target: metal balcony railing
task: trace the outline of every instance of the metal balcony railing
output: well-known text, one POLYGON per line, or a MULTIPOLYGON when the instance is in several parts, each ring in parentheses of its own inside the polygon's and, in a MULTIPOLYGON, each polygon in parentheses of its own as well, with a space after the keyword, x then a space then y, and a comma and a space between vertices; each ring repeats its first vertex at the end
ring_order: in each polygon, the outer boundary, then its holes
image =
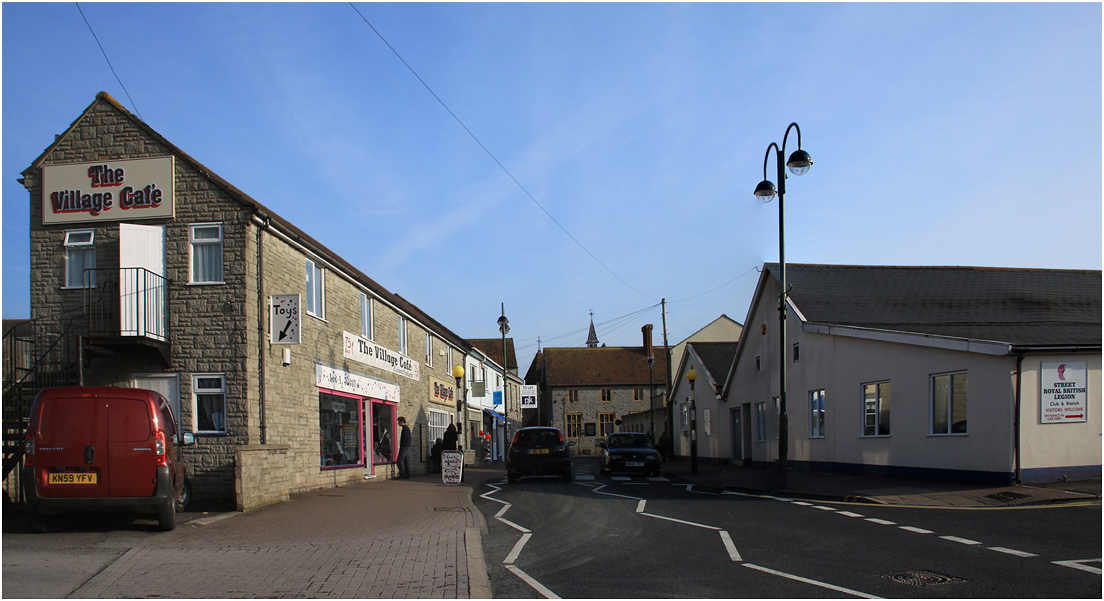
POLYGON ((86 284, 84 299, 85 313, 89 319, 89 337, 143 337, 162 342, 168 342, 168 288, 170 280, 143 267, 87 269, 84 275, 86 284))

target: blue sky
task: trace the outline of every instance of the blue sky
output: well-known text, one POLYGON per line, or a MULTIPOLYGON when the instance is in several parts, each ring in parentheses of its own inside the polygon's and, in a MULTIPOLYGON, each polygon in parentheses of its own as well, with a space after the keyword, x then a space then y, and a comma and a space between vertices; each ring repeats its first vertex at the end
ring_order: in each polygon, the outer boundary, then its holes
POLYGON ((81 3, 84 12, 127 90, 122 90, 74 3, 3 3, 3 318, 29 317, 28 195, 16 178, 104 90, 181 149, 464 337, 496 337, 500 303, 505 303, 523 374, 541 337, 545 346, 582 346, 591 309, 602 343, 639 346, 641 325, 662 323, 658 307, 620 320, 667 298, 672 345, 722 314, 744 322, 761 263, 778 259, 778 207, 754 199, 766 149, 796 120, 815 165, 806 176, 789 178, 785 203, 788 263, 983 266, 1100 269, 1102 252, 1101 4, 1079 4, 509 4, 355 4, 367 19, 520 184, 587 249, 583 250, 546 215, 448 113, 348 4, 81 3))

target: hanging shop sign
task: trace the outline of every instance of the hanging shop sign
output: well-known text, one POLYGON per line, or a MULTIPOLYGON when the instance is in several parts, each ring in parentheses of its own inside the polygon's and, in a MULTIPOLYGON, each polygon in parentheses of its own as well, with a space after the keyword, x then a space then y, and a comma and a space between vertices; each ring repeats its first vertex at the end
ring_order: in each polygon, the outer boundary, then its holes
POLYGON ((156 158, 103 161, 43 166, 43 224, 60 224, 111 221, 117 222, 159 218, 172 218, 174 214, 174 156, 156 158))
POLYGON ((429 399, 431 403, 453 406, 455 401, 455 382, 451 383, 431 377, 430 379, 431 387, 429 399))
POLYGON ((322 388, 390 402, 399 403, 400 399, 400 389, 399 385, 343 370, 316 362, 316 386, 322 388))
POLYGON ((1043 362, 1040 383, 1040 423, 1057 423, 1084 422, 1088 420, 1088 371, 1086 362, 1054 363, 1043 362))
POLYGON ((278 294, 270 296, 270 344, 296 345, 301 343, 300 330, 300 294, 278 294))
POLYGON ((343 330, 343 352, 345 358, 394 373, 416 381, 420 381, 420 365, 417 361, 350 332, 343 330))

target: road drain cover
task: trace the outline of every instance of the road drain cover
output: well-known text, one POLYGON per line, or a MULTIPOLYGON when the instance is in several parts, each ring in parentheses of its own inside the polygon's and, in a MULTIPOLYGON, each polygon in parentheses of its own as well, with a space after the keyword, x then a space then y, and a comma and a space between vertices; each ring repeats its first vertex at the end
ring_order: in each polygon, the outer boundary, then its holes
POLYGON ((463 512, 467 510, 461 507, 435 507, 435 511, 446 512, 463 512))
POLYGON ((967 581, 961 579, 924 570, 912 570, 881 575, 881 577, 898 583, 916 587, 920 587, 965 582, 967 581))
POLYGON ((1030 495, 1026 495, 1009 491, 1004 491, 997 493, 985 496, 998 501, 1007 502, 1026 498, 1030 495))

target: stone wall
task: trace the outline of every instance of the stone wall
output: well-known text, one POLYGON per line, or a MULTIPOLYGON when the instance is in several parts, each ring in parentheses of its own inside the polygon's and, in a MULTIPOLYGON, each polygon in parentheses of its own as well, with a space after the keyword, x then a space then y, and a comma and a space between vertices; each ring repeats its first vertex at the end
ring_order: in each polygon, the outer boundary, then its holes
POLYGON ((250 511, 269 505, 286 501, 290 499, 290 473, 288 469, 288 445, 246 445, 236 448, 234 456, 234 481, 236 509, 240 511, 250 511))

